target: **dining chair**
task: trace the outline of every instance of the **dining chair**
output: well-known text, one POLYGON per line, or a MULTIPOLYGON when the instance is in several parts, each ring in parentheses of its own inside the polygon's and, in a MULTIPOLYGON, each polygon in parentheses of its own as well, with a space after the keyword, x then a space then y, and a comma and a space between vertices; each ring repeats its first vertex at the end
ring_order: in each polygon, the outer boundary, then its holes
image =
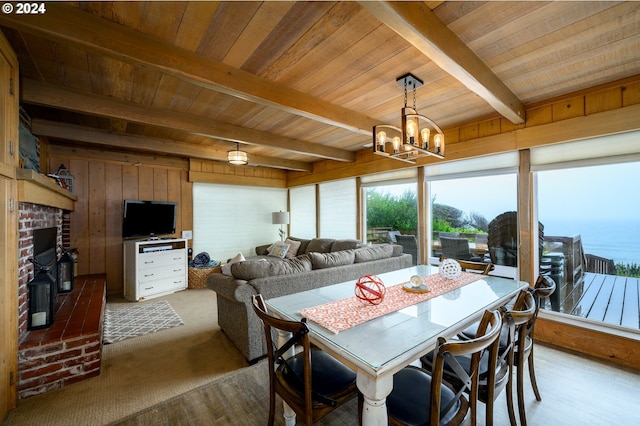
POLYGON ((387 407, 389 422, 394 425, 460 425, 469 416, 472 424, 476 425, 476 414, 478 391, 478 376, 480 361, 485 351, 492 346, 497 346, 502 322, 500 313, 496 311, 485 311, 479 325, 477 337, 466 341, 448 340, 439 336, 433 360, 433 367, 431 371, 412 365, 405 367, 393 376, 393 388, 387 399, 387 407), (444 365, 449 365, 459 375, 461 386, 455 387, 443 381, 444 365), (459 365, 455 357, 467 355, 471 358, 470 368, 466 370, 459 365))
MULTIPOLYGON (((479 271, 483 275, 487 275, 495 269, 495 265, 489 262, 489 263, 469 261, 459 260, 455 260, 460 264, 462 271, 479 271)), ((441 262, 445 259, 442 256, 440 260, 441 262)))
POLYGON ((532 388, 537 401, 541 401, 541 396, 536 382, 534 363, 534 341, 533 337, 535 325, 541 305, 541 299, 550 297, 556 289, 556 284, 554 280, 548 276, 540 275, 537 279, 533 289, 533 294, 535 302, 535 310, 534 314, 527 323, 523 325, 518 335, 518 339, 515 348, 514 363, 517 373, 517 384, 518 406, 521 426, 527 426, 524 399, 524 372, 525 364, 528 364, 529 375, 532 388))
POLYGON ((270 400, 268 425, 272 426, 274 422, 276 394, 309 426, 316 422, 344 403, 357 396, 356 373, 324 351, 311 345, 308 335, 309 330, 304 319, 300 321, 284 320, 269 314, 263 298, 261 294, 253 296, 253 308, 256 314, 263 322, 267 345, 267 355, 269 366, 270 400), (273 338, 285 335, 289 336, 286 342, 279 344, 273 338))
MULTIPOLYGON (((485 404, 486 410, 485 424, 489 426, 493 424, 494 402, 506 386, 506 395, 509 418, 512 426, 517 426, 513 401, 513 378, 515 349, 519 329, 530 320, 535 313, 536 305, 532 289, 520 291, 511 309, 504 306, 500 308, 502 319, 502 328, 497 347, 491 352, 485 354, 480 363, 478 391, 478 399, 485 404)), ((444 373, 444 381, 457 384, 459 380, 456 374, 452 369, 445 366, 444 373)), ((479 322, 464 331, 468 333, 458 336, 463 340, 473 339, 477 332, 479 322)), ((420 358, 423 368, 430 371, 432 367, 432 356, 428 354, 420 358)), ((456 359, 463 368, 468 369, 471 361, 469 356, 461 356, 456 359)))
POLYGON ((456 259, 456 260, 479 261, 483 260, 478 256, 473 256, 470 251, 469 242, 466 238, 449 238, 440 236, 440 238, 442 253, 442 257, 456 259))

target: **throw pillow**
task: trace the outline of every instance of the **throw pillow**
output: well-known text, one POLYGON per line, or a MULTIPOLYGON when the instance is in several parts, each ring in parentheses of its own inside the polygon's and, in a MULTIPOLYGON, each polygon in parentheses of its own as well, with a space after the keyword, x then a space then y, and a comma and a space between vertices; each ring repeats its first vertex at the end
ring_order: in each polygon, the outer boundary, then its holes
POLYGON ((355 255, 353 250, 338 251, 340 252, 323 253, 313 252, 309 253, 309 257, 311 258, 313 269, 322 269, 345 265, 353 264, 355 255))
POLYGON ((245 259, 242 253, 238 253, 235 257, 230 260, 225 264, 221 266, 222 272, 223 274, 228 276, 232 276, 231 271, 231 265, 238 262, 245 261, 245 259))
POLYGON ((278 242, 270 246, 268 253, 269 256, 279 257, 280 259, 284 258, 290 246, 287 244, 282 242, 278 242))
POLYGON ((307 247, 310 241, 311 240, 298 238, 291 236, 287 239, 294 241, 299 241, 301 244, 298 250, 298 254, 305 254, 307 251, 307 247))
POLYGON ((300 241, 296 241, 286 238, 285 243, 289 245, 289 248, 285 256, 287 258, 293 258, 297 256, 301 243, 300 241))

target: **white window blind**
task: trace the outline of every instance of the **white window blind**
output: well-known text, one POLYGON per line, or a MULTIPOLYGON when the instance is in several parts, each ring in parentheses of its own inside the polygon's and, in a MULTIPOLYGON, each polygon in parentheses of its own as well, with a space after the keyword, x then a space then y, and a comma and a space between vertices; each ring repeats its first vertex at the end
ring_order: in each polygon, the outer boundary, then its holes
POLYGON ((355 179, 348 179, 319 184, 320 237, 327 238, 356 238, 357 234, 356 224, 357 214, 357 204, 356 183, 355 179))
POLYGON ((311 239, 316 237, 316 185, 309 185, 311 186, 295 187, 290 189, 290 231, 291 235, 298 238, 311 239))
POLYGON ((431 165, 425 166, 425 179, 430 181, 433 180, 463 178, 467 177, 489 175, 497 175, 518 172, 519 156, 518 152, 513 152, 505 153, 455 161, 439 163, 431 165))
POLYGON ((212 259, 224 261, 241 252, 245 257, 255 255, 255 246, 274 242, 279 240, 279 225, 272 224, 272 212, 287 210, 287 189, 201 183, 193 183, 193 246, 194 255, 204 251, 208 253, 212 259))
POLYGON ((531 171, 537 171, 548 170, 571 167, 590 166, 640 161, 640 132, 636 131, 604 136, 590 139, 538 147, 531 149, 531 171))

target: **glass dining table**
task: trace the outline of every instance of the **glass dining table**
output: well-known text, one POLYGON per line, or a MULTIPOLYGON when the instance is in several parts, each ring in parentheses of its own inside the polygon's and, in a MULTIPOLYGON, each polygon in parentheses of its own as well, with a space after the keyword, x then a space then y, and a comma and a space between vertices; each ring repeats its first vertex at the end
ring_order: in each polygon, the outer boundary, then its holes
MULTIPOLYGON (((362 421, 365 426, 387 424, 386 397, 392 390, 393 374, 433 349, 439 336, 449 338, 481 318, 484 311, 495 309, 507 302, 522 289, 528 286, 526 282, 491 276, 482 277, 453 290, 353 326, 338 332, 332 331, 313 321, 308 321, 311 342, 334 356, 357 372, 357 385, 364 397, 362 421)), ((356 280, 337 284, 267 300, 267 306, 274 314, 283 318, 297 321, 302 319, 302 310, 353 297, 356 280)), ((413 275, 424 277, 439 273, 437 266, 419 265, 412 267, 377 275, 387 287, 408 282, 413 275)))

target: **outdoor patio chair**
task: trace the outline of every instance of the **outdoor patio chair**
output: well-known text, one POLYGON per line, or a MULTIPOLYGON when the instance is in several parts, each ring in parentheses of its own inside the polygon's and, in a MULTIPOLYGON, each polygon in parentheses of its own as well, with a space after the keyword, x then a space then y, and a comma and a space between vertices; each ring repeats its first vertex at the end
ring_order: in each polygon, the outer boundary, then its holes
POLYGON ((411 254, 412 258, 412 265, 418 265, 418 244, 415 235, 397 235, 395 236, 397 244, 403 246, 403 253, 411 254))
POLYGON ((267 344, 267 353, 269 366, 270 399, 268 425, 274 425, 276 394, 300 417, 300 422, 310 426, 358 394, 356 383, 356 373, 327 353, 316 347, 312 347, 308 335, 309 331, 305 321, 290 321, 281 319, 269 314, 263 298, 261 294, 253 296, 253 310, 263 323, 267 344), (272 340, 281 333, 289 333, 293 336, 281 345, 272 340))
POLYGON ((446 258, 450 258, 458 260, 462 260, 479 262, 483 259, 478 256, 473 256, 470 251, 468 239, 462 238, 452 238, 440 237, 442 252, 442 256, 446 258))

